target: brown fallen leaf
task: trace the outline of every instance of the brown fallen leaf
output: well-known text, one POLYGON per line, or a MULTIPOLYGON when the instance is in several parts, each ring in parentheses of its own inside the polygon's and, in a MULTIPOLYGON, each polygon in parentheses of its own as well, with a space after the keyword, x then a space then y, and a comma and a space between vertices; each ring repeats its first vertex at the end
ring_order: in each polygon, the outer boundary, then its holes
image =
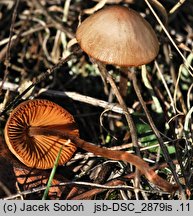
MULTIPOLYGON (((41 187, 46 186, 49 178, 49 172, 40 170, 31 170, 22 168, 14 167, 14 170, 17 181, 19 184, 22 191, 33 189, 41 187)), ((62 181, 62 177, 60 177, 60 180, 56 178, 53 179, 52 184, 57 186, 50 187, 49 194, 48 192, 48 197, 51 199, 58 199, 60 198, 65 186, 58 186, 60 183, 65 181, 67 180, 63 178, 63 180, 62 181)), ((40 198, 42 197, 43 191, 41 191, 40 194, 40 198)), ((32 197, 33 199, 33 194, 32 197)))

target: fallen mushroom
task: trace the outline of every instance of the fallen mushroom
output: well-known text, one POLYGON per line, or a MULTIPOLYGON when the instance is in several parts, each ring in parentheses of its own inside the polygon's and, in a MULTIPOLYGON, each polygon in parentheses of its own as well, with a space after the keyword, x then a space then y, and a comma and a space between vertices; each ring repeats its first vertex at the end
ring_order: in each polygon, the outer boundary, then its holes
POLYGON ((6 124, 5 131, 5 138, 8 146, 11 151, 21 162, 30 167, 45 169, 53 167, 54 162, 60 149, 61 145, 64 145, 60 158, 59 164, 63 164, 69 160, 76 149, 78 147, 95 154, 109 159, 125 161, 134 165, 145 175, 147 179, 165 191, 174 192, 177 188, 177 186, 171 184, 156 174, 143 159, 127 152, 110 150, 96 146, 79 138, 79 133, 72 115, 63 108, 53 102, 46 100, 37 99, 35 100, 30 100, 22 103, 15 108, 11 114, 6 124), (67 147, 65 144, 69 138, 71 142, 67 147))
MULTIPOLYGON (((120 67, 125 76, 129 76, 133 84, 136 93, 152 129, 156 135, 166 161, 169 165, 176 182, 180 185, 180 183, 176 173, 174 165, 171 160, 169 154, 161 136, 153 121, 140 92, 137 82, 136 73, 129 72, 128 67, 135 66, 141 66, 149 63, 154 60, 158 53, 159 49, 159 43, 156 35, 150 24, 136 12, 132 9, 117 5, 113 6, 107 7, 98 11, 84 20, 78 28, 76 34, 76 38, 83 51, 87 53, 90 57, 94 58, 104 76, 105 73, 106 77, 109 76, 104 65, 111 64, 120 67)), ((114 92, 117 98, 120 98, 119 92, 115 91, 114 92)), ((132 140, 136 140, 136 136, 132 140)))
POLYGON ((6 124, 5 129, 5 139, 9 149, 22 163, 29 167, 34 167, 42 169, 47 169, 53 167, 54 162, 61 146, 64 145, 63 150, 60 157, 59 164, 63 164, 68 161, 76 150, 76 146, 73 142, 68 143, 65 139, 59 139, 58 137, 54 136, 49 137, 45 136, 29 136, 29 129, 32 127, 39 126, 43 128, 55 129, 59 129, 61 131, 65 131, 72 135, 78 136, 79 134, 78 130, 75 123, 73 116, 63 108, 52 102, 47 100, 40 100, 36 99, 38 100, 33 100, 24 102, 14 109, 9 118, 6 124))

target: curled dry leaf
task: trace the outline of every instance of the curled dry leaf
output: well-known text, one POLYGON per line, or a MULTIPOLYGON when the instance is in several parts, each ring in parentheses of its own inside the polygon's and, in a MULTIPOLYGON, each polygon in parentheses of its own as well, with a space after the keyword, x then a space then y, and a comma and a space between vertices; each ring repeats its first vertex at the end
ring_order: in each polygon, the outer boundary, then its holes
MULTIPOLYGON (((14 167, 14 170, 17 181, 20 185, 20 187, 22 190, 23 191, 32 189, 36 188, 40 188, 46 186, 49 176, 50 173, 44 171, 44 172, 36 170, 31 171, 28 169, 21 168, 17 167, 14 167)), ((61 175, 60 178, 56 178, 56 176, 52 181, 52 187, 50 187, 48 195, 50 199, 53 199, 60 198, 65 186, 59 186, 60 183, 66 181, 61 175)), ((33 194, 32 197, 33 199, 33 194)))

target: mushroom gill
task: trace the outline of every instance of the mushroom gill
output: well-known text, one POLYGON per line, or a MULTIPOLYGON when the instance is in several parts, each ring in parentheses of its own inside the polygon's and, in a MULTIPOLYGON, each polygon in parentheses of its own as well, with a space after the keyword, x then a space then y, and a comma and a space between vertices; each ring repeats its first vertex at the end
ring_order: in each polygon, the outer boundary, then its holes
POLYGON ((79 132, 77 128, 73 117, 70 113, 60 106, 48 100, 37 99, 35 100, 30 100, 22 103, 14 109, 9 118, 6 125, 5 130, 5 139, 9 149, 20 161, 29 167, 33 167, 37 168, 44 169, 52 168, 55 160, 62 145, 63 145, 63 149, 60 156, 59 165, 66 163, 72 156, 76 150, 76 146, 73 142, 68 143, 67 140, 63 139, 53 136, 48 137, 44 135, 40 135, 30 136, 29 131, 31 127, 37 127, 53 129, 60 129, 61 133, 63 130, 71 135, 79 136, 79 132))

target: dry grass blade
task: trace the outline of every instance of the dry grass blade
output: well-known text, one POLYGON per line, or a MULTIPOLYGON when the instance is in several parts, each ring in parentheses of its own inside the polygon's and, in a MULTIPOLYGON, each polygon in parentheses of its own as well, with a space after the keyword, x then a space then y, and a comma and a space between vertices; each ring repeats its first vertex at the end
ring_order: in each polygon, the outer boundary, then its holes
POLYGON ((163 29, 165 33, 175 48, 179 54, 182 58, 187 69, 191 75, 192 77, 193 75, 193 68, 189 63, 185 57, 176 44, 172 38, 164 25, 157 15, 156 13, 149 2, 147 1, 149 0, 144 0, 147 4, 150 9, 160 25, 163 29), (190 67, 191 71, 189 69, 190 67))

